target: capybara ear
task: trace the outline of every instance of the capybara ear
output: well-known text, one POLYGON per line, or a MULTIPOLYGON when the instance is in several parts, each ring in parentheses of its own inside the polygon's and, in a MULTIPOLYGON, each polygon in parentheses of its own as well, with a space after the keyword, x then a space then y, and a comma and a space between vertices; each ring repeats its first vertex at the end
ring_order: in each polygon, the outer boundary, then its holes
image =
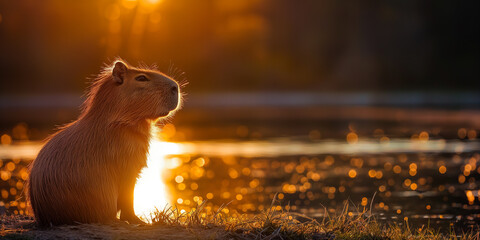
POLYGON ((121 84, 123 83, 125 76, 127 72, 127 67, 123 62, 119 61, 117 62, 116 62, 112 72, 113 79, 116 83, 121 84))

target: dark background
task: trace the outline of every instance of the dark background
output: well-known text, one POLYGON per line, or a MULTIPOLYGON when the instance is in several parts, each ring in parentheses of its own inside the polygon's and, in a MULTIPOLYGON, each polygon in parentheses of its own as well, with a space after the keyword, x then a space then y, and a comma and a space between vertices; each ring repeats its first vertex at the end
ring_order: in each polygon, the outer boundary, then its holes
POLYGON ((20 1, 0 0, 0 95, 28 95, 82 93, 86 86, 86 79, 98 73, 103 63, 109 63, 119 56, 135 65, 139 62, 158 65, 160 70, 167 72, 171 64, 187 74, 189 93, 273 91, 344 92, 360 91, 377 92, 395 91, 438 92, 479 91, 479 46, 480 38, 479 1, 308 1, 250 0, 237 1, 223 0, 194 0, 94 1, 26 0, 20 1))

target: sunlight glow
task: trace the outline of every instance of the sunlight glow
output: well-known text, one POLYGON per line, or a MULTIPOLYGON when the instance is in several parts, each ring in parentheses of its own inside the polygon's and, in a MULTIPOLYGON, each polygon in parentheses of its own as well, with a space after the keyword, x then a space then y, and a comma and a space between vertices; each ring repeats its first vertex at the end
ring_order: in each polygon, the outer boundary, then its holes
POLYGON ((176 154, 180 153, 180 147, 178 144, 169 142, 163 142, 151 139, 149 153, 147 160, 147 166, 142 171, 135 187, 134 194, 134 209, 136 215, 145 221, 151 222, 151 213, 157 209, 161 210, 169 203, 165 184, 162 180, 161 175, 165 167, 165 157, 172 154, 176 154))
POLYGON ((161 0, 145 0, 145 2, 152 4, 157 4, 161 2, 161 0))
POLYGON ((141 2, 140 0, 141 6, 142 8, 143 6, 143 10, 147 10, 147 12, 150 12, 156 8, 162 1, 163 0, 142 0, 141 2))

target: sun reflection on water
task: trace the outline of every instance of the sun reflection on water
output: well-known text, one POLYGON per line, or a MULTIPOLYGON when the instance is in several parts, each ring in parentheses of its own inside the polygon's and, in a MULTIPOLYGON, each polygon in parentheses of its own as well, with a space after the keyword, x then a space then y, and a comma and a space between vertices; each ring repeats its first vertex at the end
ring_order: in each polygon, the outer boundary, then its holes
POLYGON ((157 209, 163 209, 169 202, 165 184, 162 179, 161 175, 165 166, 165 157, 172 154, 179 154, 181 150, 179 144, 168 142, 163 142, 156 140, 151 140, 149 154, 147 158, 147 166, 142 171, 138 180, 137 181, 134 192, 134 209, 137 216, 149 222, 151 221, 150 214, 157 209))

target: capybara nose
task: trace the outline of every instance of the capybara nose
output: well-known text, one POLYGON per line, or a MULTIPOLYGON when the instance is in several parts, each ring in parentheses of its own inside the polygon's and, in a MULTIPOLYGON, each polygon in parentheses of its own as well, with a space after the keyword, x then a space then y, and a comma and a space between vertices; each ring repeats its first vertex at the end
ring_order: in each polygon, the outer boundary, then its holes
POLYGON ((176 85, 171 87, 171 92, 172 94, 177 95, 178 93, 178 88, 176 85))

